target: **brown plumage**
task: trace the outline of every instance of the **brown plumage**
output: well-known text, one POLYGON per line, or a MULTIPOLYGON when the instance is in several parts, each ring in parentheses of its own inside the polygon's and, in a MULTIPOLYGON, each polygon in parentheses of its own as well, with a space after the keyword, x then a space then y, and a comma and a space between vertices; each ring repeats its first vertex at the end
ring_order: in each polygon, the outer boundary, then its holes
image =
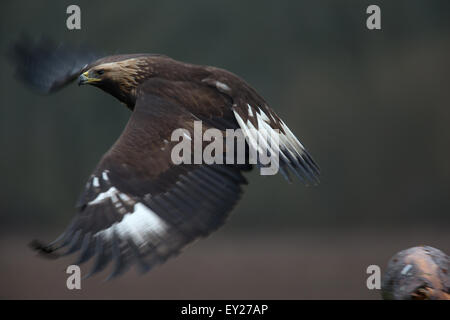
POLYGON ((280 130, 280 170, 288 180, 290 172, 306 183, 318 184, 319 169, 306 150, 285 124, 269 107, 262 97, 249 85, 239 77, 223 69, 180 62, 162 55, 147 54, 117 55, 98 59, 94 55, 62 47, 52 47, 47 43, 32 44, 23 42, 16 45, 14 56, 18 76, 40 92, 49 93, 56 91, 79 78, 79 84, 91 84, 114 96, 132 110, 130 119, 122 134, 100 161, 87 183, 77 205, 79 211, 63 235, 48 246, 40 246, 46 253, 68 247, 67 253, 81 251, 77 264, 96 256, 96 261, 92 273, 101 271, 111 259, 116 263, 112 276, 122 273, 134 261, 145 271, 180 251, 186 244, 199 237, 206 236, 222 224, 242 194, 241 184, 247 184, 242 172, 252 168, 248 161, 244 164, 174 164, 171 160, 171 151, 176 142, 171 141, 171 133, 181 127, 194 137, 193 122, 202 120, 203 130, 214 128, 222 130, 243 128, 247 141, 247 153, 255 148, 251 128, 257 129, 256 136, 276 129, 280 130))

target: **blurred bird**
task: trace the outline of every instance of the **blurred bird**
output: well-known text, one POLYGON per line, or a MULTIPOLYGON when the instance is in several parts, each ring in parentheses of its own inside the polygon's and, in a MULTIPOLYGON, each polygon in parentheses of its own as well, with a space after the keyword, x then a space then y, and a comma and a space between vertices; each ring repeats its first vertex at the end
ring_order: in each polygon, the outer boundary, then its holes
POLYGON ((450 300, 450 258, 443 252, 435 248, 428 246, 419 246, 404 250, 398 253, 389 260, 387 271, 383 279, 382 294, 384 299, 391 300, 450 300))
POLYGON ((303 182, 315 185, 319 182, 319 168, 301 143, 258 93, 239 77, 223 69, 180 62, 163 55, 149 54, 136 54, 116 55, 100 58, 86 50, 57 46, 47 41, 31 42, 25 39, 15 44, 12 54, 18 77, 38 92, 52 93, 77 80, 79 85, 93 85, 114 96, 131 110, 131 116, 121 136, 104 155, 88 180, 77 204, 78 213, 63 234, 49 245, 33 242, 33 247, 46 255, 67 248, 63 255, 79 251, 78 265, 95 256, 95 263, 89 275, 103 270, 110 261, 115 261, 111 277, 123 273, 132 263, 136 263, 142 271, 146 271, 177 253, 187 244, 200 237, 204 237, 220 226, 241 196, 242 186, 246 181, 241 172, 251 170, 252 164, 174 164, 171 160, 171 151, 176 142, 171 141, 171 132, 182 127, 193 137, 193 121, 202 121, 204 129, 215 128, 223 132, 227 129, 242 129, 245 135, 247 151, 257 149, 256 141, 276 130, 280 131, 279 155, 280 171, 289 180, 289 172, 294 173, 303 182))

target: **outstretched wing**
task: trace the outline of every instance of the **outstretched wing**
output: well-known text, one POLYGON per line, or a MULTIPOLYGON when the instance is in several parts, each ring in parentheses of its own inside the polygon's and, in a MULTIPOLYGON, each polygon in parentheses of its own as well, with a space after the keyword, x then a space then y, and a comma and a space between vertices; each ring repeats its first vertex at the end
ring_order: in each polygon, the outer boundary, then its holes
POLYGON ((76 79, 88 66, 100 57, 89 49, 80 47, 69 47, 62 45, 56 45, 49 40, 43 39, 35 43, 26 37, 22 37, 11 49, 10 56, 16 67, 16 76, 28 85, 39 92, 44 93, 52 93, 62 88, 76 79))
MULTIPOLYGON (((176 82, 159 79, 151 79, 152 91, 159 96, 182 104, 184 108, 206 123, 221 130, 241 128, 246 140, 250 153, 262 154, 266 151, 272 154, 278 154, 280 172, 290 181, 290 172, 294 174, 306 185, 310 184, 317 185, 319 181, 320 169, 309 153, 299 140, 288 127, 274 112, 257 92, 241 79, 230 73, 220 69, 209 67, 207 78, 201 78, 200 82, 190 81, 182 81, 176 82), (271 139, 276 136, 276 141, 271 139)), ((267 164, 261 163, 258 158, 256 163, 260 166, 267 166, 267 164)))
POLYGON ((320 169, 307 150, 284 122, 267 104, 261 96, 249 85, 238 77, 224 70, 211 67, 212 73, 208 78, 201 80, 206 84, 232 99, 230 110, 234 116, 235 120, 245 135, 249 148, 257 153, 265 151, 278 154, 279 160, 279 169, 286 179, 290 181, 290 172, 295 174, 299 179, 307 185, 311 184, 315 185, 319 184, 320 169), (277 143, 271 143, 271 137, 277 136, 277 143))
POLYGON ((307 185, 311 184, 315 185, 319 184, 320 169, 307 150, 283 121, 265 103, 257 104, 242 100, 233 107, 234 115, 246 138, 249 147, 259 152, 269 151, 269 153, 278 154, 280 172, 284 175, 287 180, 291 181, 289 173, 295 174, 303 183, 307 185), (271 143, 271 138, 277 136, 276 143, 271 143))
POLYGON ((241 195, 241 185, 246 183, 240 167, 223 165, 203 165, 185 164, 175 165, 171 160, 171 151, 176 142, 171 142, 171 135, 174 129, 185 128, 193 138, 193 121, 197 119, 190 112, 167 100, 145 92, 141 89, 132 115, 123 133, 110 150, 106 153, 89 179, 78 203, 79 211, 66 231, 50 246, 56 249, 68 248, 66 254, 81 251, 77 263, 81 263, 95 256, 96 260, 91 274, 102 270, 113 259, 115 266, 111 276, 120 274, 135 261, 144 272, 177 253, 187 244, 197 238, 207 235, 221 225, 241 195))

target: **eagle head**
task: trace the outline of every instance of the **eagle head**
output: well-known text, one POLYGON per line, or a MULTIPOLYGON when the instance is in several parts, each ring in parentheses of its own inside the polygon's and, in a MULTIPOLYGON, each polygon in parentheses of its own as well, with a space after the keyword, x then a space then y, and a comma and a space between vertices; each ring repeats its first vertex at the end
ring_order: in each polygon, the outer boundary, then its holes
POLYGON ((145 57, 122 58, 122 56, 117 56, 113 58, 110 57, 107 61, 99 61, 80 75, 78 83, 80 85, 89 84, 99 88, 114 96, 129 107, 133 109, 136 99, 136 87, 151 76, 150 66, 145 57))

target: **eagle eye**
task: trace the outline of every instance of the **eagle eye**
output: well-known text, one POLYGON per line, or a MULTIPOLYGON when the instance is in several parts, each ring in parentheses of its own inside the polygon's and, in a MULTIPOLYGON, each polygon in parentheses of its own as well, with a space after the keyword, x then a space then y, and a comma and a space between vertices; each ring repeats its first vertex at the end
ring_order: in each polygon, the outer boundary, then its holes
POLYGON ((104 69, 99 69, 98 71, 97 69, 97 74, 100 75, 104 74, 104 69))

